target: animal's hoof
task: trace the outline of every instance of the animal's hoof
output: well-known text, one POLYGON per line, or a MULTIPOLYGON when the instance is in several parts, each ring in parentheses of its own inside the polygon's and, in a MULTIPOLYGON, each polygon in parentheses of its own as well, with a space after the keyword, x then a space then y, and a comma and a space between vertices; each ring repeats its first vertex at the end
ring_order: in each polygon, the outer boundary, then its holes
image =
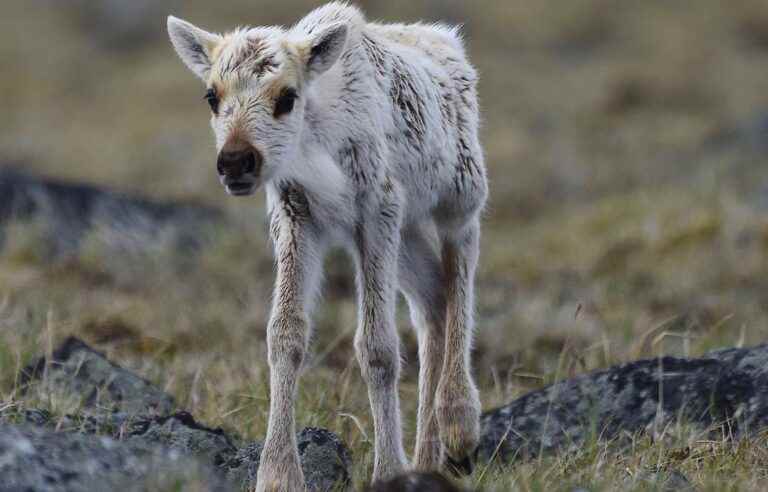
POLYGON ((446 456, 446 461, 445 468, 454 476, 459 477, 471 475, 474 470, 474 465, 477 459, 478 450, 476 448, 475 451, 466 455, 461 459, 457 460, 449 456, 446 456))
POLYGON ((479 440, 479 405, 466 405, 437 406, 437 412, 441 439, 445 456, 445 464, 453 463, 458 470, 466 470, 466 475, 472 472, 472 466, 471 457, 477 448, 479 440))

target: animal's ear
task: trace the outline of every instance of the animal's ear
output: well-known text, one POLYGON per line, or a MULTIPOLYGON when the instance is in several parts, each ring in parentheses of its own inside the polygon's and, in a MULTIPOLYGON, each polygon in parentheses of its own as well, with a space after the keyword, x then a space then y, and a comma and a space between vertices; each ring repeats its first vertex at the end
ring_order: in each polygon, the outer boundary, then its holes
POLYGON ((310 79, 323 73, 333 66, 342 53, 346 45, 348 29, 346 25, 341 23, 334 24, 320 31, 312 36, 309 43, 306 61, 307 71, 310 79))
POLYGON ((205 31, 183 20, 170 16, 167 20, 167 27, 171 42, 179 56, 190 70, 203 80, 207 80, 212 64, 212 53, 214 49, 222 39, 220 35, 205 31))

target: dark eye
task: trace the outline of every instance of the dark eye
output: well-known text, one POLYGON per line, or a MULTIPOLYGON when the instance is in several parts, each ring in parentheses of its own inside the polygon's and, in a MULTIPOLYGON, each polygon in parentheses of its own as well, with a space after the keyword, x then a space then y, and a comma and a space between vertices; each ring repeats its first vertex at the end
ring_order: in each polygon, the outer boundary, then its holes
POLYGON ((215 89, 211 88, 206 91, 204 98, 208 103, 210 105, 211 109, 214 114, 218 114, 219 98, 217 94, 215 89))
POLYGON ((276 118, 289 113, 293 110, 295 101, 299 97, 294 88, 289 88, 283 90, 281 94, 278 98, 275 105, 274 114, 276 118))

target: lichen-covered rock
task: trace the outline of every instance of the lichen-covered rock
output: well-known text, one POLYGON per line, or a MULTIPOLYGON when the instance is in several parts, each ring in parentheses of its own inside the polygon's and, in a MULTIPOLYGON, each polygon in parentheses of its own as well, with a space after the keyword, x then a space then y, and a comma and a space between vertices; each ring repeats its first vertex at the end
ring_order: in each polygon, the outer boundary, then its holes
POLYGON ((687 422, 705 427, 728 421, 729 433, 738 435, 765 428, 768 419, 768 345, 748 349, 737 349, 715 352, 701 359, 680 359, 668 357, 633 362, 567 380, 528 394, 502 407, 484 414, 481 419, 482 432, 479 455, 482 460, 496 459, 526 458, 542 452, 565 451, 578 448, 588 438, 596 436, 605 439, 612 439, 622 434, 659 429, 668 422, 681 418, 687 422))
POLYGON ((232 458, 228 462, 224 464, 228 478, 234 483, 239 485, 243 490, 251 485, 256 484, 257 474, 261 455, 263 448, 263 443, 258 440, 240 448, 232 458))
POLYGON ((352 463, 350 452, 341 440, 333 433, 325 429, 309 427, 302 430, 297 437, 300 460, 308 490, 317 491, 324 491, 331 490, 340 484, 347 484, 351 478, 349 473, 352 463))
POLYGON ((86 184, 65 182, 53 179, 38 177, 7 168, 0 168, 0 247, 3 242, 3 225, 10 220, 33 221, 40 226, 41 241, 49 250, 45 253, 56 258, 77 252, 84 238, 95 233, 111 251, 124 253, 146 251, 156 244, 171 244, 177 250, 193 249, 200 245, 201 231, 223 221, 223 215, 216 209, 195 204, 163 203, 121 193, 86 184))
POLYGON ((137 420, 130 423, 129 442, 140 442, 150 445, 161 445, 188 455, 194 455, 204 459, 216 466, 220 466, 227 462, 235 456, 237 449, 234 442, 221 428, 212 429, 199 424, 188 412, 179 412, 168 416, 137 420))
POLYGON ((76 433, 58 432, 43 427, 15 426, 0 424, 0 491, 73 492, 104 490, 119 490, 123 491, 192 489, 217 491, 232 490, 231 486, 210 466, 200 461, 165 448, 137 443, 119 442, 110 438, 76 433))
MULTIPOLYGON (((300 460, 305 479, 307 490, 312 491, 323 491, 340 490, 339 487, 345 487, 350 483, 351 456, 346 446, 335 434, 325 429, 311 428, 305 428, 297 436, 300 460)), ((230 479, 244 487, 251 487, 256 484, 258 468, 263 445, 259 442, 254 442, 240 449, 232 460, 226 465, 230 479)))
POLYGON ((732 408, 734 418, 731 423, 731 431, 737 435, 749 435, 765 430, 768 426, 768 345, 763 345, 751 348, 736 348, 719 350, 709 353, 707 357, 717 360, 727 365, 729 369, 719 387, 723 399, 729 401, 732 408))
POLYGON ((35 426, 45 426, 50 424, 51 420, 51 416, 48 411, 40 409, 33 409, 19 408, 13 405, 10 405, 0 409, 0 424, 30 425, 35 426))
POLYGON ((24 385, 37 380, 45 386, 42 390, 48 392, 64 395, 69 398, 76 397, 85 408, 98 409, 101 414, 112 412, 122 412, 129 415, 167 415, 175 406, 173 398, 143 378, 111 362, 101 353, 94 350, 77 338, 71 337, 65 340, 53 353, 49 362, 43 356, 26 369, 21 377, 24 385))
MULTIPOLYGON (((127 370, 116 365, 78 339, 70 338, 54 351, 51 362, 41 358, 24 372, 24 385, 39 380, 45 384, 38 390, 75 395, 83 402, 84 413, 52 416, 48 411, 13 406, 0 410, 0 423, 13 424, 31 424, 59 431, 64 435, 86 435, 110 437, 133 449, 159 449, 205 463, 230 482, 246 488, 255 485, 262 446, 258 441, 238 449, 240 440, 219 429, 209 428, 197 422, 191 414, 183 411, 170 413, 174 406, 173 399, 147 381, 127 370)), ((308 489, 314 491, 336 490, 350 482, 351 457, 347 448, 336 435, 326 429, 306 428, 299 433, 297 438, 299 451, 308 489)), ((61 464, 62 473, 66 474, 67 462, 61 464)))

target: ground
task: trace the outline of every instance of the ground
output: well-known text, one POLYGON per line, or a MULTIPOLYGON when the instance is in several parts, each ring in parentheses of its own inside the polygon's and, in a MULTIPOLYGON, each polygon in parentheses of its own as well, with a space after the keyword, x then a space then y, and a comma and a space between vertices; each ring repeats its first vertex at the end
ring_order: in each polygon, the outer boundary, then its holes
MULTIPOLYGON (((471 55, 480 70, 485 144, 492 190, 484 225, 478 288, 478 320, 474 366, 486 410, 557 379, 623 361, 659 354, 698 355, 712 348, 762 343, 768 332, 768 3, 763 1, 623 2, 608 0, 471 2, 470 1, 360 2, 373 19, 441 19, 463 23, 471 55)), ((16 370, 69 333, 79 335, 169 391, 200 420, 253 438, 265 434, 268 392, 264 331, 273 272, 264 226, 262 196, 240 201, 227 196, 215 180, 213 144, 202 87, 176 58, 164 33, 165 17, 170 12, 214 30, 241 24, 290 23, 314 2, 235 0, 225 6, 197 0, 160 5, 136 1, 116 15, 117 2, 9 2, 0 21, 0 88, 4 103, 0 132, 0 160, 40 173, 89 182, 165 200, 192 200, 223 208, 236 226, 213 233, 212 246, 190 265, 162 247, 128 258, 110 256, 95 240, 74 257, 50 259, 31 225, 13 226, 0 258, 0 406, 16 401, 16 370)), ((580 485, 600 490, 648 488, 638 477, 669 463, 701 490, 761 490, 767 472, 764 440, 731 444, 706 440, 680 428, 663 439, 638 437, 632 449, 617 450, 595 442, 578 453, 520 464, 505 470, 482 469, 464 482, 489 489, 552 490, 580 485)), ((356 481, 362 485, 372 470, 372 427, 364 388, 352 352, 355 309, 346 259, 334 255, 312 345, 313 357, 300 389, 299 425, 319 425, 338 432, 353 450, 356 481)), ((417 363, 414 340, 403 308, 400 315, 406 359, 401 389, 409 448, 413 442, 417 363)), ((78 402, 45 401, 46 406, 63 412, 78 402)))

